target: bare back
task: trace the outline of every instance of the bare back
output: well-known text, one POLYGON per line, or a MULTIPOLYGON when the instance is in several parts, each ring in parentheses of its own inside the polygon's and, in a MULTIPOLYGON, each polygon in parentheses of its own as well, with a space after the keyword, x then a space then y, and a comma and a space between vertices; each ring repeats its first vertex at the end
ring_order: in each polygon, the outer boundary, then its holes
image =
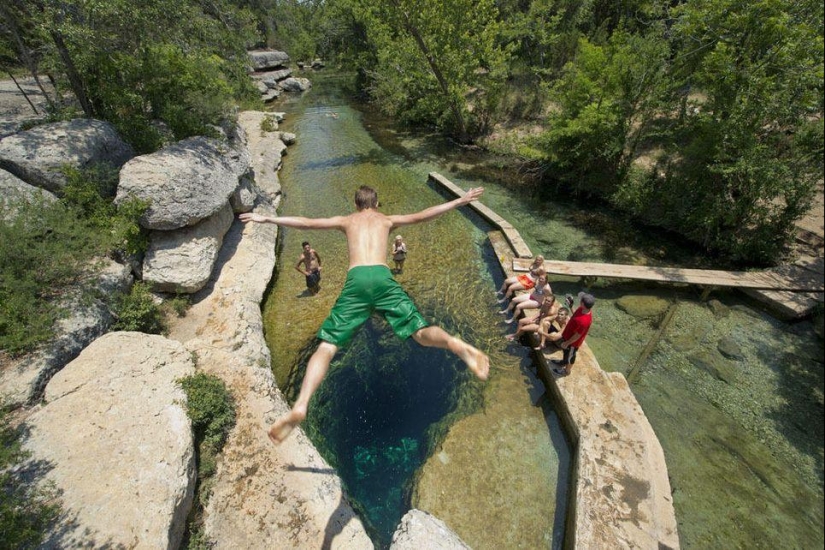
POLYGON ((373 209, 365 209, 349 215, 344 218, 342 228, 347 237, 349 261, 349 268, 365 265, 386 265, 386 251, 389 241, 389 237, 393 224, 389 217, 373 209))

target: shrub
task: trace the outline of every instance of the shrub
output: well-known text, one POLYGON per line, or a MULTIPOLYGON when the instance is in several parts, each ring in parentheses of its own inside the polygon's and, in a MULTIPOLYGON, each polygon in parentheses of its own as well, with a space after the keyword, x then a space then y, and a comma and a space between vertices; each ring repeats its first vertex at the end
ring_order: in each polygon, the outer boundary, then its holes
POLYGON ((161 308, 155 301, 148 284, 143 282, 138 282, 133 285, 130 293, 122 295, 116 305, 117 320, 113 330, 136 331, 154 334, 163 334, 166 329, 161 308))
POLYGON ((65 313, 65 303, 62 299, 71 287, 78 286, 92 267, 92 258, 105 255, 108 245, 106 234, 96 230, 88 220, 84 219, 78 209, 59 202, 49 204, 40 201, 32 203, 19 202, 14 208, 18 215, 12 220, 0 220, 0 291, 0 347, 12 354, 26 353, 52 336, 54 322, 65 313))
POLYGON ((191 511, 186 535, 183 547, 190 549, 211 548, 210 544, 202 530, 202 510, 209 497, 212 478, 215 472, 218 455, 222 449, 229 431, 235 425, 235 409, 233 400, 223 381, 216 377, 202 373, 198 373, 178 380, 187 396, 186 409, 192 424, 197 451, 198 471, 198 481, 196 505, 191 511))

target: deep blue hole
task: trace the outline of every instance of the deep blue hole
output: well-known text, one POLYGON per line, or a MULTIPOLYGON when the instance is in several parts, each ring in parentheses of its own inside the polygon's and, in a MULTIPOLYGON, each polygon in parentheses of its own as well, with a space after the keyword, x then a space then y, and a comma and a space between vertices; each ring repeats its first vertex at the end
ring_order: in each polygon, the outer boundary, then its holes
MULTIPOLYGON (((325 459, 336 468, 368 532, 378 548, 388 547, 397 524, 409 508, 409 489, 412 478, 429 454, 428 446, 440 438, 439 429, 448 423, 442 421, 458 407, 458 387, 463 386, 465 399, 480 398, 480 394, 472 391, 473 385, 461 384, 470 377, 463 364, 446 351, 422 347, 411 339, 404 341, 397 338, 383 319, 374 315, 356 335, 351 343, 336 356, 327 377, 312 399, 305 427, 325 459)), ((306 364, 306 354, 300 368, 302 377, 306 364)))

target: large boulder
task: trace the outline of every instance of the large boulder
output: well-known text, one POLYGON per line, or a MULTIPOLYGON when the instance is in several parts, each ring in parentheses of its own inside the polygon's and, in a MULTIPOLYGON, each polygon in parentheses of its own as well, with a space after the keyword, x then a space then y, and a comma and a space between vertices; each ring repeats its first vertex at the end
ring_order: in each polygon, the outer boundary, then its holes
POLYGON ((234 217, 232 208, 225 199, 224 205, 217 213, 194 226, 174 231, 155 231, 150 234, 151 241, 143 262, 143 280, 151 284, 154 290, 161 292, 178 293, 194 293, 204 287, 209 280, 225 235, 232 224, 234 217))
POLYGON ((96 274, 96 286, 89 294, 76 289, 66 293, 63 300, 70 315, 59 320, 54 328, 55 336, 42 348, 11 361, 0 371, 0 385, 4 402, 10 406, 32 405, 42 397, 45 387, 54 375, 80 354, 82 350, 110 329, 116 320, 108 304, 129 290, 133 282, 130 268, 107 258, 102 260, 102 264, 96 274))
POLYGON ((278 82, 278 86, 286 92, 303 92, 311 88, 311 82, 305 78, 290 77, 278 82))
POLYGON ((190 422, 182 405, 187 397, 176 380, 194 373, 192 354, 183 345, 160 336, 133 332, 114 332, 99 338, 50 382, 46 390, 46 404, 27 419, 24 449, 31 453, 28 471, 57 490, 62 508, 59 523, 46 535, 45 548, 178 548, 192 503, 195 483, 195 456, 190 422))
POLYGON ((252 74, 253 79, 257 82, 263 83, 268 88, 275 88, 278 86, 278 82, 283 80, 291 76, 292 70, 287 68, 274 71, 268 71, 252 74))
POLYGON ((57 197, 50 192, 40 188, 32 186, 5 170, 0 169, 0 221, 4 221, 8 222, 17 217, 19 206, 27 203, 29 204, 41 202, 46 203, 51 203, 56 201, 57 197))
POLYGON ((78 169, 85 169, 101 163, 117 169, 134 156, 134 151, 118 134, 114 127, 107 122, 90 119, 74 119, 74 120, 43 125, 5 138, 0 141, 0 167, 12 173, 27 183, 59 194, 68 181, 62 170, 67 166, 78 169))
POLYGON ((470 550, 468 546, 442 521, 428 513, 416 509, 412 509, 404 515, 393 536, 390 550, 418 550, 424 548, 432 550, 470 550))
POLYGON ((289 63, 290 59, 288 54, 286 52, 273 50, 267 50, 263 51, 252 51, 248 52, 251 68, 255 71, 278 68, 285 66, 289 63))
POLYGON ((151 154, 137 157, 128 162, 121 170, 116 202, 119 204, 129 198, 136 198, 149 202, 149 207, 139 222, 147 229, 167 231, 193 225, 215 214, 225 206, 229 197, 236 189, 240 175, 248 169, 248 155, 246 159, 247 168, 240 168, 244 161, 240 159, 232 160, 233 156, 240 155, 240 148, 232 147, 220 140, 203 137, 193 137, 181 141, 151 154))

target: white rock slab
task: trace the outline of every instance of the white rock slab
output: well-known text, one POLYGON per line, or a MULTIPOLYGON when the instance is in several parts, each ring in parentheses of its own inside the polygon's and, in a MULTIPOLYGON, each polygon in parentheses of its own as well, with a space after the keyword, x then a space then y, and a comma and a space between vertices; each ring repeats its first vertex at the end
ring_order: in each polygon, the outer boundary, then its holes
POLYGON ((63 510, 60 523, 47 537, 45 546, 57 548, 89 547, 171 549, 179 546, 193 498, 195 479, 195 459, 190 422, 181 404, 186 397, 176 380, 195 371, 191 355, 181 344, 159 336, 133 332, 108 333, 94 342, 53 378, 46 388, 45 404, 26 420, 28 434, 23 447, 32 454, 28 467, 44 473, 44 481, 51 482, 59 492, 63 510))

